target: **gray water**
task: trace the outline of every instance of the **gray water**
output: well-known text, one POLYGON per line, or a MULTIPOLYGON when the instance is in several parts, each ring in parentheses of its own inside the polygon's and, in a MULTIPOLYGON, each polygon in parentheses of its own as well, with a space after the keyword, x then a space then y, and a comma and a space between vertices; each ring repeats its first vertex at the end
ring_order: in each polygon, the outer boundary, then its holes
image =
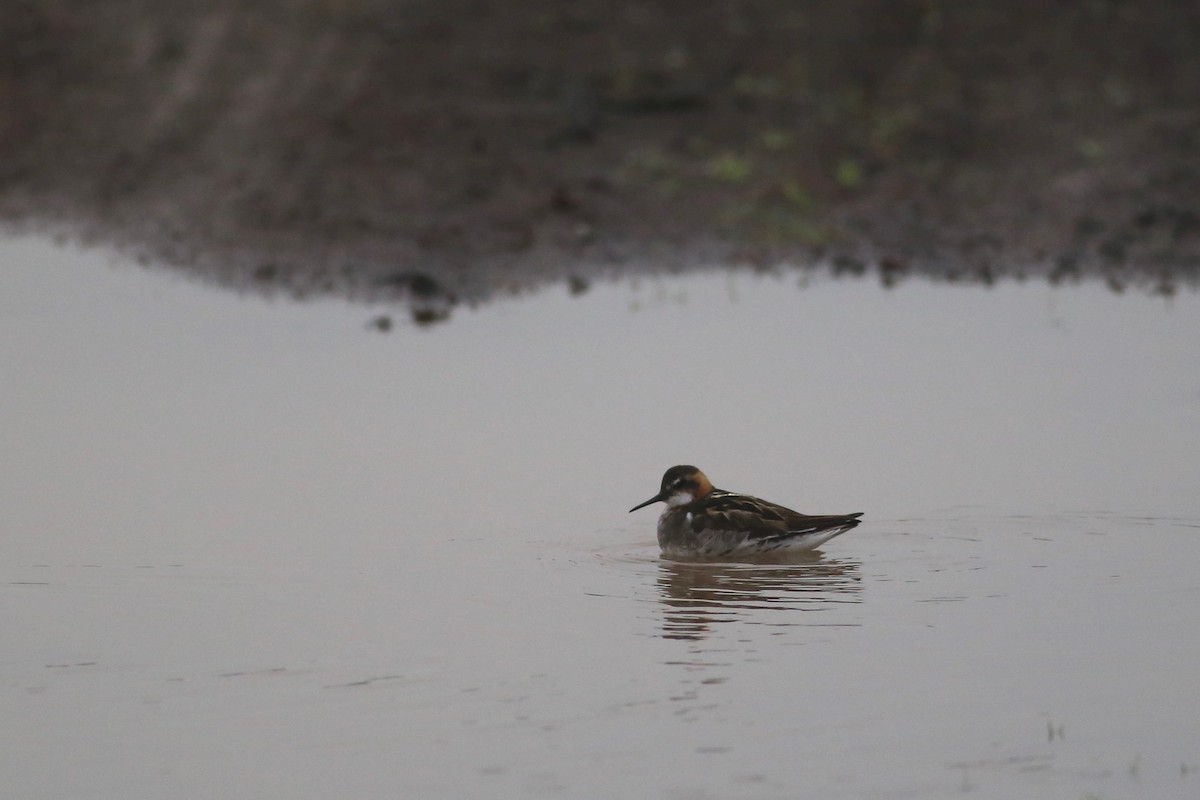
POLYGON ((1002 285, 991 289, 817 281, 718 274, 600 286, 578 298, 557 289, 484 307, 432 329, 371 330, 373 310, 333 301, 298 304, 230 294, 33 240, 0 242, 0 733, 0 796, 16 798, 775 798, 1189 798, 1200 796, 1200 296, 1115 295, 1100 286, 1002 285), (720 487, 754 493, 809 513, 865 512, 864 524, 810 557, 777 564, 689 564, 658 558, 652 508, 628 515, 674 463, 697 463, 720 487))

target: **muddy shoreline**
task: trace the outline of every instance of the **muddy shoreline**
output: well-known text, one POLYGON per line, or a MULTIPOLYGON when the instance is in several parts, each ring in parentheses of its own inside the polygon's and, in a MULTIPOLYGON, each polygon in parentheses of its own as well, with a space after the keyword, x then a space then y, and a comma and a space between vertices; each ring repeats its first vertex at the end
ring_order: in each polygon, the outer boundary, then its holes
POLYGON ((1200 8, 1182 1, 1063 4, 963 2, 746 2, 704 6, 669 0, 633 4, 528 2, 509 8, 474 1, 334 4, 310 0, 162 5, 136 0, 95 3, 33 1, 0 9, 0 219, 8 229, 49 231, 104 244, 228 287, 298 296, 333 293, 364 300, 407 301, 420 321, 443 318, 453 306, 560 282, 578 293, 597 278, 733 264, 755 269, 824 269, 894 282, 910 275, 987 283, 1010 278, 1095 279, 1167 293, 1196 284, 1200 268, 1200 8))

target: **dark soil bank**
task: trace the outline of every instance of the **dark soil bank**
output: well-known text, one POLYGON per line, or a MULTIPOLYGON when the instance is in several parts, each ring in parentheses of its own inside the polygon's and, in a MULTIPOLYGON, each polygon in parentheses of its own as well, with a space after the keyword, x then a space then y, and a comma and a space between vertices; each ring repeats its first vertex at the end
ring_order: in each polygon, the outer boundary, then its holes
POLYGON ((1200 272, 1200 4, 1194 0, 1050 2, 1030 0, 763 0, 618 2, 542 0, 502 3, 463 0, 261 0, 256 3, 13 0, 0 4, 0 220, 113 244, 231 286, 412 301, 420 319, 438 319, 452 305, 561 280, 581 292, 593 277, 730 262, 768 268, 782 261, 897 279, 911 273, 982 282, 1033 273, 1058 280, 1092 276, 1167 292, 1200 272))

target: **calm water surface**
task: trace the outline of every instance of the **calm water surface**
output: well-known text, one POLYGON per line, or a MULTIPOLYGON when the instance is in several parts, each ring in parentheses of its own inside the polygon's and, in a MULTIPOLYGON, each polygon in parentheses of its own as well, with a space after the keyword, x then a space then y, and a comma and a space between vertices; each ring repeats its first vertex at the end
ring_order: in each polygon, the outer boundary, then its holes
POLYGON ((19 798, 738 798, 1197 798, 1200 787, 1200 297, 1116 296, 1097 286, 1008 285, 992 289, 820 282, 718 275, 600 287, 577 299, 557 290, 469 312, 436 329, 369 330, 371 310, 330 301, 305 305, 234 296, 31 240, 0 242, 0 716, 0 796, 19 798), (865 523, 810 558, 771 564, 693 564, 660 560, 654 541, 655 511, 625 512, 657 489, 663 469, 695 462, 721 487, 752 492, 811 513, 866 512, 865 523))

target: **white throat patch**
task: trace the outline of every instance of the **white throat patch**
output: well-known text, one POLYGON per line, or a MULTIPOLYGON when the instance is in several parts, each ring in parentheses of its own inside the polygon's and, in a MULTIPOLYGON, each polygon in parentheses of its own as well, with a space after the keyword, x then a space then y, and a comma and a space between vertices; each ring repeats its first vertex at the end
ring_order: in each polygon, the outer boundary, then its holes
POLYGON ((692 493, 684 492, 679 492, 668 497, 666 502, 669 507, 677 507, 689 504, 695 499, 692 493))

